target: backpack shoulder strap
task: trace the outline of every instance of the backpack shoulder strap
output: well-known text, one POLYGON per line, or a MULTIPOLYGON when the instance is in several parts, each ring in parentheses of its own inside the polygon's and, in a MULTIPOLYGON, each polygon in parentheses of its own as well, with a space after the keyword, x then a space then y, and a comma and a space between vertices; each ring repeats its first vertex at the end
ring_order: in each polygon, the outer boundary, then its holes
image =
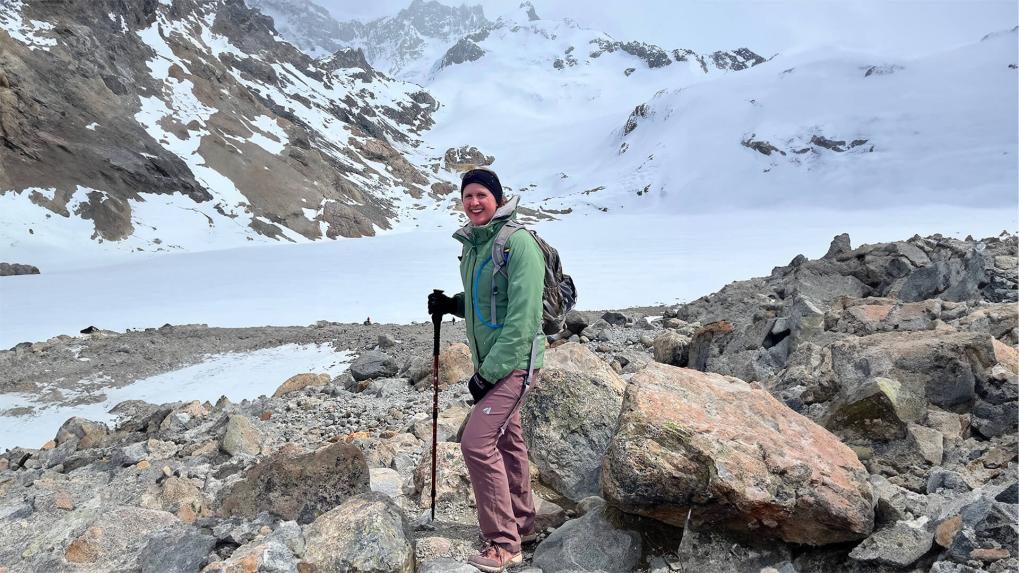
POLYGON ((515 232, 524 228, 522 224, 516 221, 512 220, 506 222, 503 226, 497 233, 493 243, 492 261, 493 265, 493 280, 491 281, 490 304, 490 319, 492 323, 497 324, 496 316, 497 312, 496 303, 496 284, 495 277, 501 272, 508 280, 508 273, 506 270, 506 266, 508 259, 506 255, 506 245, 511 235, 515 232))
POLYGON ((506 251, 506 245, 511 235, 518 230, 525 229, 523 225, 516 221, 507 221, 498 232, 493 243, 492 261, 494 273, 501 273, 506 274, 505 267, 507 262, 506 251))

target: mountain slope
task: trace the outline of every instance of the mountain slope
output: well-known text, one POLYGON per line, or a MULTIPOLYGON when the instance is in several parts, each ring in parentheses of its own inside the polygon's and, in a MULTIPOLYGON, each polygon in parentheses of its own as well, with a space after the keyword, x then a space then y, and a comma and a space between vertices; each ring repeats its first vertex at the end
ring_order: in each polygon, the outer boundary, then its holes
POLYGON ((406 160, 418 156, 419 133, 430 126, 435 101, 418 87, 380 76, 356 52, 344 51, 317 62, 277 37, 269 20, 237 0, 197 0, 138 4, 109 1, 83 3, 9 2, 0 7, 0 143, 0 211, 7 213, 1 235, 5 251, 30 251, 51 245, 88 248, 87 237, 114 243, 115 250, 192 250, 270 240, 302 241, 324 237, 364 236, 389 227, 439 180, 406 160))

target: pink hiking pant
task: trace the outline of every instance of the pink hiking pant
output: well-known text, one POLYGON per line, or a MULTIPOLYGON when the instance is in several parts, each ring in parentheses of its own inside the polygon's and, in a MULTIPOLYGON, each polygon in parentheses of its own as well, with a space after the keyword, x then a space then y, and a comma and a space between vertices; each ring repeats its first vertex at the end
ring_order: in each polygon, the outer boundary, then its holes
POLYGON ((479 523, 482 537, 515 553, 520 551, 520 534, 530 533, 533 527, 535 513, 531 491, 527 450, 521 429, 518 399, 523 389, 525 370, 514 370, 491 389, 474 408, 462 434, 461 446, 477 503, 479 523), (510 414, 510 420, 503 435, 499 435, 501 427, 510 414))

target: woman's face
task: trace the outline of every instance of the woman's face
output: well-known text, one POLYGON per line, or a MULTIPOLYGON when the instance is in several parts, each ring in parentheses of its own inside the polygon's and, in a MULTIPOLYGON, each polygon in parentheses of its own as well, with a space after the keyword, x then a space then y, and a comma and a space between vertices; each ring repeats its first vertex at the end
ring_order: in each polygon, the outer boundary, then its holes
POLYGON ((471 224, 475 226, 482 226, 488 223, 493 217, 498 206, 494 195, 485 187, 478 183, 470 183, 464 189, 462 197, 463 209, 471 224))

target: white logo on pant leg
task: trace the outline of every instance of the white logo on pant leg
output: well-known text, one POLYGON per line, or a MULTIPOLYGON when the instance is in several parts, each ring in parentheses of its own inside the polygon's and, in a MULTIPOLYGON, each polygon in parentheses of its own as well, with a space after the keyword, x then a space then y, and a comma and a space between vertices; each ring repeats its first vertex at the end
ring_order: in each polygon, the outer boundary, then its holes
POLYGON ((491 414, 491 407, 485 407, 482 411, 483 413, 487 415, 491 414))

